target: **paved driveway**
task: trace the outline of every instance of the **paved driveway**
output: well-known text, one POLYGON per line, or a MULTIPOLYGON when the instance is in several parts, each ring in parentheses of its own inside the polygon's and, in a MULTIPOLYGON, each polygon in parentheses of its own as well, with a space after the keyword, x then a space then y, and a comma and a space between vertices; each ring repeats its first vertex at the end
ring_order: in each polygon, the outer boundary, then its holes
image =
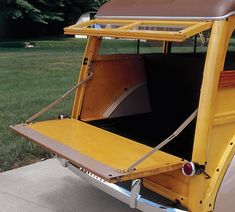
POLYGON ((56 212, 54 211, 63 212, 110 212, 137 212, 137 210, 133 210, 123 203, 109 196, 103 192, 91 186, 67 169, 61 166, 59 162, 55 159, 50 159, 45 161, 37 163, 31 165, 6 172, 0 174, 0 212, 56 212))

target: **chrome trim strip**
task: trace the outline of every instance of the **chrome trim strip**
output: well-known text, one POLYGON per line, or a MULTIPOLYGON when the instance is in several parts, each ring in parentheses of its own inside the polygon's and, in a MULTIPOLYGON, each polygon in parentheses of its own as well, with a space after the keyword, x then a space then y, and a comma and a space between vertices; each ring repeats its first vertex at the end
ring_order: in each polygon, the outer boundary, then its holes
POLYGON ((185 20, 200 21, 205 21, 218 20, 222 20, 234 15, 235 15, 235 11, 233 11, 223 16, 213 17, 193 17, 169 16, 99 16, 95 16, 95 18, 100 19, 127 19, 144 20, 177 20, 181 21, 185 20))
MULTIPOLYGON (((94 175, 90 173, 81 171, 76 167, 70 163, 68 163, 68 168, 74 173, 93 186, 103 191, 113 197, 129 205, 130 203, 131 192, 123 188, 112 183, 109 183, 94 175)), ((136 208, 142 211, 149 212, 186 212, 183 210, 179 210, 181 209, 167 207, 148 200, 146 199, 140 197, 142 196, 138 196, 136 204, 136 208)))

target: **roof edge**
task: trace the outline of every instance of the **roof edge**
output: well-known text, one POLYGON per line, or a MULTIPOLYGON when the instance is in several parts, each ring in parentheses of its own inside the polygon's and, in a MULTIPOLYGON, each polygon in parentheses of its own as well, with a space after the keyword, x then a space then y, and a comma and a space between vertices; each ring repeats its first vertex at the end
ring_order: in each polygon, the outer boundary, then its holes
POLYGON ((223 20, 228 18, 234 15, 235 15, 235 11, 233 11, 223 16, 213 17, 195 17, 181 16, 102 16, 96 15, 95 18, 104 19, 122 19, 120 20, 127 19, 144 20, 177 20, 184 21, 182 20, 189 21, 206 21, 219 20, 223 20))

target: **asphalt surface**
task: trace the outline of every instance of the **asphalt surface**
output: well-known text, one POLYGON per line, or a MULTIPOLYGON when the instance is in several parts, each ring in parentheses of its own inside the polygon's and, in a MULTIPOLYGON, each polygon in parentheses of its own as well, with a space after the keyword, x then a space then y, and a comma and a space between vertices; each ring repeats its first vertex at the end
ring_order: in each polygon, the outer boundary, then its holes
POLYGON ((93 187, 74 174, 66 168, 62 167, 60 163, 55 159, 50 159, 45 161, 36 163, 31 165, 5 172, 0 174, 0 212, 76 212, 138 212, 138 210, 131 209, 129 206, 93 187))

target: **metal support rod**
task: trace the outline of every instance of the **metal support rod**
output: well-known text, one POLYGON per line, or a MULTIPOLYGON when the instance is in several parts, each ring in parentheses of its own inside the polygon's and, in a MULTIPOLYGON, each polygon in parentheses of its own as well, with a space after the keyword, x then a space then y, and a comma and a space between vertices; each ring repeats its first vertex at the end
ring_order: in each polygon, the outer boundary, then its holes
POLYGON ((166 54, 170 54, 172 49, 172 42, 166 41, 164 41, 163 46, 163 53, 166 54))
POLYGON ((137 42, 137 54, 141 53, 140 52, 140 39, 138 39, 137 42))
POLYGON ((198 109, 197 109, 185 120, 175 132, 162 142, 154 148, 149 152, 147 153, 142 157, 130 166, 127 171, 129 172, 133 172, 135 169, 135 167, 144 161, 157 151, 167 144, 181 133, 194 119, 197 115, 197 113, 198 109))
POLYGON ((194 54, 196 54, 197 50, 197 35, 198 37, 197 33, 194 37, 194 54))
POLYGON ((76 85, 73 87, 63 95, 59 98, 54 101, 50 104, 34 115, 28 119, 27 118, 26 123, 30 123, 31 122, 49 110, 61 102, 64 98, 68 96, 74 91, 88 81, 93 77, 93 73, 89 73, 91 74, 84 80, 80 82, 76 85))

